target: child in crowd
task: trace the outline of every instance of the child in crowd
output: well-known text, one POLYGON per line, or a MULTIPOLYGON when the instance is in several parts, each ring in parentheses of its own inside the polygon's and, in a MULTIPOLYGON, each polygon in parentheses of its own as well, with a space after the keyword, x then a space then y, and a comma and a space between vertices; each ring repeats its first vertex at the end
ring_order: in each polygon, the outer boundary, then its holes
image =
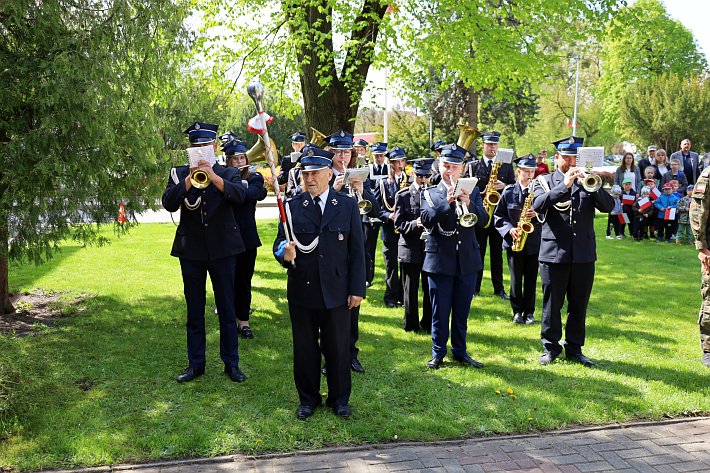
POLYGON ((621 188, 617 185, 613 185, 610 192, 614 200, 614 206, 612 210, 608 215, 608 218, 606 234, 606 239, 614 239, 611 235, 611 229, 613 227, 616 238, 621 240, 623 237, 621 231, 621 223, 618 216, 622 213, 622 205, 620 196, 621 194, 621 188))
POLYGON ((635 220, 634 225, 634 240, 639 241, 642 239, 649 239, 649 231, 651 238, 654 238, 653 229, 652 225, 655 219, 656 211, 650 198, 649 199, 650 191, 649 187, 645 186, 641 189, 640 197, 633 206, 635 220))
POLYGON ((689 222, 689 209, 691 201, 691 195, 694 185, 689 185, 686 189, 686 195, 679 200, 677 204, 677 211, 678 215, 676 235, 676 244, 680 245, 683 239, 684 235, 687 235, 687 239, 689 243, 693 244, 694 240, 689 222))
POLYGON ((655 186, 657 187, 658 186, 658 182, 655 178, 656 172, 656 170, 654 166, 648 166, 644 171, 644 185, 649 185, 648 180, 652 180, 653 181, 655 186))
POLYGON ((657 241, 660 242, 664 240, 664 234, 666 243, 671 242, 676 216, 678 197, 673 194, 673 187, 671 183, 666 183, 663 187, 663 194, 655 200, 654 205, 659 212, 656 219, 657 241))
MULTIPOLYGON (((633 182, 631 178, 625 177, 622 182, 622 192, 621 196, 622 206, 622 213, 628 218, 629 236, 634 236, 634 215, 633 206, 636 201, 636 192, 632 189, 633 182)), ((624 237, 625 235, 626 224, 621 223, 621 233, 624 237)))

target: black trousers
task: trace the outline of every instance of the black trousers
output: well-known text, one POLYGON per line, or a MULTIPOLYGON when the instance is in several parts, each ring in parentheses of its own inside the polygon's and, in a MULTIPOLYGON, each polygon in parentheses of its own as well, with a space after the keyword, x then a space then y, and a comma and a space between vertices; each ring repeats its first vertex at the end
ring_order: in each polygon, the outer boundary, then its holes
POLYGON ((350 359, 356 359, 360 349, 356 346, 359 339, 359 320, 360 306, 356 307, 357 308, 350 309, 350 359))
POLYGON ((543 310, 541 334, 541 340, 545 351, 559 354, 563 348, 559 345, 562 335, 561 311, 566 297, 567 301, 567 318, 565 330, 566 352, 571 355, 580 353, 585 340, 585 330, 586 312, 593 285, 595 266, 595 262, 583 263, 550 263, 540 262, 540 272, 543 289, 543 310))
POLYGON ((506 249, 507 258, 510 274, 510 300, 513 313, 529 314, 533 314, 535 310, 535 301, 537 286, 537 280, 539 264, 537 254, 530 255, 506 249))
POLYGON ((608 214, 607 225, 606 236, 611 236, 612 228, 614 231, 614 235, 617 236, 624 233, 624 226, 620 223, 618 215, 608 214))
POLYGON ((252 290, 252 282, 257 254, 257 249, 252 249, 238 255, 237 254, 234 287, 235 301, 234 303, 236 316, 239 321, 248 321, 252 297, 251 288, 252 290))
POLYGON ((350 311, 345 305, 334 309, 310 309, 289 303, 289 308, 292 330, 294 357, 294 380, 299 396, 300 404, 316 407, 322 403, 320 391, 321 365, 320 367, 321 347, 327 366, 328 398, 325 403, 330 406, 348 404, 351 391, 351 378, 349 349, 350 343, 350 311), (319 339, 322 346, 319 348, 319 339))
MULTIPOLYGON (((485 267, 485 257, 488 243, 490 239, 490 270, 494 293, 498 293, 504 291, 502 270, 503 266, 502 259, 502 237, 492 224, 487 228, 475 227, 476 235, 480 248, 481 261, 485 267)), ((483 274, 483 268, 478 272, 475 292, 477 295, 480 291, 483 274)))
POLYGON ((657 218, 656 220, 657 238, 661 240, 670 240, 672 235, 675 233, 675 229, 677 225, 675 220, 665 220, 662 218, 657 218))
POLYGON ((206 336, 205 328, 206 278, 208 271, 211 279, 219 316, 220 334, 220 357, 226 366, 238 367, 238 338, 236 317, 234 309, 234 278, 236 255, 211 261, 196 261, 180 258, 181 267, 187 311, 187 321, 186 325, 188 361, 190 367, 199 368, 205 366, 206 336))
POLYGON ((422 270, 422 263, 407 263, 401 262, 404 303, 404 331, 415 331, 420 328, 430 332, 432 320, 432 310, 429 292, 428 278, 422 270), (422 297, 423 307, 422 318, 419 320, 419 287, 420 275, 422 284, 422 297))
POLYGON ((386 286, 384 294, 384 299, 385 303, 397 303, 403 301, 402 288, 399 271, 399 265, 397 257, 398 249, 398 240, 390 241, 383 241, 382 249, 385 265, 386 286))
POLYGON ((363 228, 364 230, 365 251, 366 265, 366 281, 371 285, 374 278, 376 251, 381 225, 380 222, 375 224, 364 224, 363 228))

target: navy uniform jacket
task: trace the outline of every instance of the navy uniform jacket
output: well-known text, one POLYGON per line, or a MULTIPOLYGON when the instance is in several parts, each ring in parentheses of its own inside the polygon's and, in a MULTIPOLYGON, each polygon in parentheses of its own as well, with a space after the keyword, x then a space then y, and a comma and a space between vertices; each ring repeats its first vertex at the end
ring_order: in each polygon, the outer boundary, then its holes
MULTIPOLYGON (((459 225, 456 210, 456 202, 449 204, 447 200, 447 189, 443 182, 434 187, 427 188, 424 192, 428 192, 433 204, 431 206, 425 197, 421 199, 421 216, 423 225, 429 229, 431 233, 426 242, 423 270, 428 273, 449 275, 477 273, 483 267, 474 226, 467 228, 459 225), (453 232, 449 237, 441 232, 453 232)), ((478 220, 476 226, 483 227, 488 221, 488 216, 483 206, 480 192, 475 187, 470 196, 469 212, 477 214, 478 220)))
POLYGON ((564 174, 557 169, 553 173, 537 177, 545 180, 549 184, 550 191, 546 192, 540 184, 536 182, 533 205, 534 209, 541 214, 546 213, 545 222, 542 227, 540 251, 538 261, 548 263, 583 263, 596 261, 596 247, 594 227, 595 208, 603 212, 608 213, 613 209, 614 201, 610 194, 603 189, 593 193, 587 193, 576 181, 569 190, 564 183, 564 174), (559 210, 554 204, 569 202, 571 198, 571 209, 559 210))
MULTIPOLYGON (((399 237, 395 232, 394 224, 390 217, 394 212, 395 198, 397 193, 400 189, 400 185, 398 185, 396 180, 391 181, 386 178, 381 180, 376 184, 374 193, 380 205, 380 211, 379 218, 383 223, 382 227, 381 240, 387 242, 394 242, 398 241, 399 237)), ((402 179, 407 179, 406 174, 402 174, 402 179)))
POLYGON ((309 245, 317 235, 320 239, 317 246, 311 253, 303 253, 298 249, 294 267, 284 261, 277 251, 281 242, 286 241, 282 223, 279 224, 278 234, 273 247, 277 260, 288 269, 287 299, 290 303, 303 307, 314 309, 331 309, 347 305, 347 295, 365 297, 365 257, 362 227, 356 201, 344 193, 337 193, 330 187, 323 216, 319 215, 311 196, 308 192, 301 193, 287 200, 286 204, 290 212, 293 232, 296 239, 304 245, 309 245))
POLYGON ((258 248, 261 244, 255 219, 256 204, 265 198, 267 194, 263 176, 257 172, 250 172, 246 181, 248 185, 243 205, 234 207, 234 214, 241 233, 244 244, 246 250, 252 250, 258 248))
POLYGON ((216 164, 213 167, 214 172, 224 180, 224 193, 220 192, 213 183, 201 190, 193 187, 186 192, 184 179, 189 178, 190 170, 186 165, 173 168, 162 198, 162 204, 167 211, 174 212, 180 209, 180 223, 177 228, 171 255, 189 260, 202 261, 215 260, 243 253, 245 249, 240 230, 234 216, 233 207, 243 203, 246 191, 241 181, 241 176, 237 169, 216 164), (193 211, 188 207, 196 206, 193 211))
MULTIPOLYGON (((484 159, 482 159, 469 163, 465 177, 478 177, 477 186, 481 192, 484 192, 489 180, 489 171, 484 163, 484 159)), ((498 170, 498 179, 506 184, 511 184, 515 182, 515 178, 513 166, 509 163, 502 163, 498 170)))
POLYGON ((374 190, 376 185, 378 185, 380 179, 386 179, 388 175, 389 171, 389 164, 385 162, 382 163, 380 172, 376 172, 376 168, 378 165, 374 163, 369 164, 370 170, 370 179, 371 189, 374 190), (379 179, 375 176, 384 176, 379 179))
MULTIPOLYGON (((509 232, 518 225, 524 203, 528 195, 528 190, 521 187, 520 183, 509 185, 502 191, 500 201, 493 214, 495 226, 503 238, 503 249, 509 249, 512 245, 512 238, 509 232)), ((530 221, 534 228, 533 232, 528 235, 524 246, 520 254, 535 255, 539 253, 540 245, 541 225, 534 216, 530 221)))
POLYGON ((412 184, 406 189, 400 191, 396 194, 395 205, 395 215, 394 226, 399 231, 398 252, 398 261, 406 263, 422 264, 424 260, 424 250, 425 242, 420 239, 424 228, 416 225, 416 220, 420 218, 421 198, 421 189, 412 184))

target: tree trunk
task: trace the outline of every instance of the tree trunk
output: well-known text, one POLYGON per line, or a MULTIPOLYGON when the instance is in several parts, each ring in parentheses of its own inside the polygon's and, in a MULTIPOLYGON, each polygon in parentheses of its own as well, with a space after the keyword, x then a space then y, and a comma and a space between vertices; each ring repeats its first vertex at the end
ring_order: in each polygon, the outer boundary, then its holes
POLYGON ((8 253, 8 237, 7 218, 2 218, 2 224, 0 224, 0 306, 1 314, 10 314, 16 312, 10 300, 9 293, 9 276, 8 253))
POLYGON ((475 91, 473 87, 468 87, 468 96, 466 102, 466 116, 468 121, 468 125, 477 129, 478 125, 478 92, 475 91))

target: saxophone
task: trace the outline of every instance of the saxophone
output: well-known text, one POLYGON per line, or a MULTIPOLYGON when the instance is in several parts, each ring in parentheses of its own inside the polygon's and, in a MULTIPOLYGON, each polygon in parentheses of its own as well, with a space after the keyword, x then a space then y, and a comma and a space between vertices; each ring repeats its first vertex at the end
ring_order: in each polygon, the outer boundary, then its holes
POLYGON ((532 187, 532 180, 531 184, 528 188, 528 194, 524 202, 520 218, 517 225, 518 235, 516 239, 514 239, 511 249, 516 252, 522 251, 528 235, 534 231, 534 227, 531 222, 531 218, 526 215, 531 207, 534 195, 532 187))
POLYGON ((488 221, 484 227, 487 228, 491 225, 493 213, 500 200, 500 194, 494 187, 497 180, 498 169, 502 163, 497 161, 493 163, 490 174, 488 183, 485 189, 483 200, 483 204, 488 216, 488 221))

